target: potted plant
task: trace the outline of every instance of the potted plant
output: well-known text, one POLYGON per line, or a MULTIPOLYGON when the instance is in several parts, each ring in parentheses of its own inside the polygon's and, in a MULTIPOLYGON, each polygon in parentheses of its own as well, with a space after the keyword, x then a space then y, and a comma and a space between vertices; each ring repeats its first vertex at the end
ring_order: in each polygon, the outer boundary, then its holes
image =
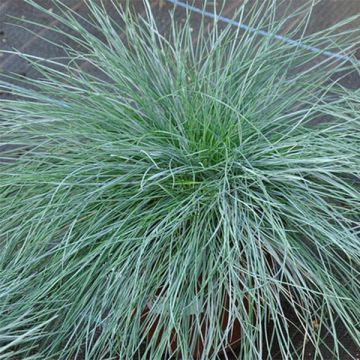
POLYGON ((25 0, 55 18, 61 25, 57 30, 78 46, 67 50, 68 63, 21 54, 43 76, 37 80, 1 81, 0 90, 13 96, 0 101, 0 143, 11 146, 0 152, 0 358, 85 359, 181 358, 217 359, 235 354, 240 359, 272 358, 272 350, 276 344, 281 359, 304 357, 305 345, 311 343, 320 357, 324 331, 332 338, 331 357, 340 359, 341 343, 335 326, 340 319, 355 342, 359 344, 360 294, 360 211, 360 92, 342 87, 335 77, 349 71, 358 72, 359 62, 349 53, 338 53, 339 49, 348 49, 359 41, 359 30, 345 31, 342 23, 316 34, 305 35, 312 5, 278 14, 276 1, 254 1, 251 6, 241 5, 234 21, 222 26, 214 11, 200 12, 200 22, 192 22, 192 14, 186 12, 184 24, 172 16, 167 35, 159 30, 149 2, 144 1, 144 16, 136 16, 128 6, 123 10, 113 1, 111 12, 94 0, 87 1, 90 17, 86 20, 57 0, 53 12, 41 7, 37 1, 25 0), (300 350, 290 332, 291 323, 283 303, 290 304, 304 338, 300 350), (297 18, 297 27, 288 29, 289 20, 297 18), (275 35, 287 28, 286 37, 275 35), (236 21, 247 26, 234 27, 236 21), (212 17, 210 26, 204 16, 212 17))
MULTIPOLYGON (((237 349, 241 340, 241 325, 239 320, 235 319, 233 323, 229 323, 231 316, 230 312, 232 306, 238 307, 238 303, 231 305, 231 300, 228 295, 224 295, 218 302, 222 306, 215 306, 222 311, 212 314, 215 321, 212 322, 207 312, 207 305, 205 301, 195 297, 189 305, 185 307, 177 323, 171 331, 166 350, 167 355, 178 357, 182 356, 181 345, 178 340, 181 331, 185 331, 187 338, 187 344, 191 350, 190 354, 185 355, 195 359, 201 359, 205 354, 209 355, 220 354, 224 352, 233 351, 237 349), (210 327, 216 327, 220 330, 219 335, 225 340, 223 348, 215 349, 210 344, 210 349, 205 348, 206 339, 211 331, 210 327)), ((164 337, 164 329, 163 320, 170 311, 166 297, 160 292, 153 299, 148 302, 141 316, 141 321, 144 326, 146 333, 146 341, 150 342, 156 339, 158 347, 164 337), (146 323, 149 318, 149 324, 146 323)), ((243 297, 244 305, 247 313, 249 312, 249 308, 246 296, 243 297)))

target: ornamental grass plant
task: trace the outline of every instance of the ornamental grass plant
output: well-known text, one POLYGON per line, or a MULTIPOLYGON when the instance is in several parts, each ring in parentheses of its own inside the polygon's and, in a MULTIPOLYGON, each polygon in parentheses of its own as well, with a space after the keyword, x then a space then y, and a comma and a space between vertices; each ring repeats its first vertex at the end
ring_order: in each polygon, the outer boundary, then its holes
POLYGON ((343 347, 336 327, 340 322, 356 344, 360 346, 360 91, 344 88, 338 78, 350 72, 359 73, 359 63, 351 54, 358 44, 360 29, 348 30, 353 18, 311 35, 307 29, 314 1, 294 10, 289 2, 255 1, 240 6, 234 19, 271 34, 246 31, 202 16, 193 30, 190 11, 182 24, 172 15, 167 35, 159 31, 149 2, 144 1, 146 16, 137 16, 128 4, 122 8, 114 1, 111 15, 99 1, 87 0, 90 17, 84 19, 57 0, 52 1, 61 12, 48 12, 35 1, 25 0, 58 20, 70 30, 54 29, 79 46, 72 48, 59 44, 67 53, 68 61, 50 60, 22 54, 42 76, 38 79, 0 82, 0 90, 12 95, 0 101, 0 134, 2 149, 0 160, 0 359, 146 359, 193 358, 197 339, 201 339, 200 359, 236 358, 241 359, 301 359, 307 343, 314 347, 314 358, 324 359, 323 348, 338 360, 343 347), (228 342, 236 322, 241 324, 241 336, 235 356, 228 342), (298 346, 289 330, 295 326, 305 340, 298 346), (284 42, 273 36, 278 33, 301 42, 284 42), (287 312, 289 305, 296 319, 295 325, 287 312), (270 354, 273 347, 278 347, 277 358, 270 354), (347 55, 340 58, 331 54, 336 51, 347 55), (121 22, 112 20, 115 11, 121 22), (323 344, 326 335, 333 341, 323 344), (296 18, 296 26, 286 26, 296 18))

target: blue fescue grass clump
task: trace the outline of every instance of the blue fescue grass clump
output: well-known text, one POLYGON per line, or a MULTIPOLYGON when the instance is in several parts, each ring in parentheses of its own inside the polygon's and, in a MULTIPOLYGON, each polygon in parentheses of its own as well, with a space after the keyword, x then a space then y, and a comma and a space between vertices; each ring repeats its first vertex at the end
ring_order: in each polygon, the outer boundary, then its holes
MULTIPOLYGON (((272 358, 267 352, 276 342, 282 359, 299 358, 308 342, 314 345, 316 357, 322 358, 321 346, 326 332, 333 340, 330 350, 337 359, 342 345, 335 325, 341 321, 356 344, 360 344, 359 320, 360 316, 360 92, 344 88, 336 80, 336 74, 359 70, 358 64, 329 58, 278 41, 214 23, 208 28, 204 18, 192 32, 189 14, 182 25, 172 19, 167 37, 160 35, 148 3, 146 16, 141 19, 113 4, 123 23, 115 23, 100 5, 88 0, 90 16, 86 23, 57 0, 63 15, 51 14, 73 31, 66 34, 80 47, 67 50, 69 63, 46 60, 24 55, 42 75, 41 79, 14 85, 2 82, 0 87, 17 98, 0 102, 0 144, 12 145, 0 154, 0 359, 132 359, 141 349, 140 358, 159 359, 171 349, 172 334, 176 334, 177 354, 189 360, 194 353, 194 338, 204 336, 200 328, 205 325, 202 359, 215 359, 225 347, 235 321, 241 321, 242 335, 238 359, 272 358), (295 348, 285 303, 290 304, 300 330, 304 335, 304 348, 295 348), (100 76, 92 76, 83 64, 95 68, 100 76), (93 35, 88 26, 101 32, 102 40, 93 35), (225 305, 228 317, 224 327, 222 317, 225 305), (149 300, 155 304, 144 318, 149 300), (197 309, 189 322, 189 308, 197 309), (155 323, 156 335, 147 336, 155 323)), ((240 7, 237 18, 274 33, 282 30, 291 16, 303 18, 287 35, 300 37, 305 44, 329 50, 357 45, 359 31, 340 31, 345 23, 313 35, 304 35, 312 5, 277 19, 275 1, 258 1, 249 8, 240 7)))

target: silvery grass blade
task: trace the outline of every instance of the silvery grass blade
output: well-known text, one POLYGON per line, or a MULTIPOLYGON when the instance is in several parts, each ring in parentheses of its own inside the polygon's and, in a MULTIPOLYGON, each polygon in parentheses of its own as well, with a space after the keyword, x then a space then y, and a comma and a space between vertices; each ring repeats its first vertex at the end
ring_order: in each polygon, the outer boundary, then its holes
POLYGON ((111 0, 113 17, 101 2, 87 0, 89 18, 85 19, 58 0, 52 1, 58 11, 49 12, 34 1, 26 1, 56 19, 62 26, 54 29, 79 46, 74 48, 58 43, 68 56, 64 59, 45 59, 20 53, 41 75, 38 79, 12 78, 0 81, 0 89, 14 98, 0 101, 0 161, 0 358, 55 359, 125 359, 142 358, 159 359, 171 355, 191 359, 200 340, 202 349, 197 356, 204 359, 230 358, 228 340, 237 322, 242 328, 236 356, 240 359, 272 358, 271 350, 277 347, 280 359, 303 358, 308 343, 313 345, 315 357, 324 359, 323 350, 339 359, 344 350, 336 326, 343 324, 356 345, 360 345, 359 321, 360 317, 360 91, 346 89, 338 79, 345 73, 359 73, 359 62, 352 55, 359 43, 358 15, 313 35, 307 30, 315 0, 294 11, 290 3, 270 1, 244 2, 233 19, 270 35, 222 24, 210 2, 204 2, 204 9, 213 8, 214 19, 201 18, 196 28, 191 27, 193 15, 188 10, 184 23, 177 22, 175 12, 170 14, 167 32, 161 34, 149 2, 144 1, 144 16, 134 14, 129 3, 123 8, 111 0), (274 34, 284 34, 298 43, 281 42, 274 34), (295 327, 303 337, 303 343, 295 342, 292 332, 295 327), (337 51, 348 59, 327 56, 337 51), (288 316, 289 305, 296 320, 288 316), (325 335, 333 341, 324 343, 325 335))

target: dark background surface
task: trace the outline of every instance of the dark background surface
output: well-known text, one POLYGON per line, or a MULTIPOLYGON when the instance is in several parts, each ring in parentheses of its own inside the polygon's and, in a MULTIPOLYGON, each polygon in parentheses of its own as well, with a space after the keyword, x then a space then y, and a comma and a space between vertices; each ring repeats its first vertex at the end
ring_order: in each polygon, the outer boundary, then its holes
MULTIPOLYGON (((32 21, 48 25, 52 28, 59 26, 58 22, 47 15, 26 4, 24 0, 0 0, 0 50, 15 50, 46 58, 52 58, 64 55, 61 49, 38 37, 34 33, 56 43, 64 42, 64 37, 54 32, 29 24, 21 24, 21 19, 32 21), (27 27, 32 33, 13 24, 27 27)), ((312 19, 309 26, 309 32, 314 32, 335 24, 348 17, 360 13, 360 0, 323 0, 322 4, 318 5, 314 8, 312 19)), ((4 74, 14 73, 30 77, 37 76, 26 61, 18 56, 0 53, 0 72, 4 74)), ((150 0, 160 31, 166 30, 171 22, 168 13, 174 6, 165 0, 150 0)), ((63 2, 78 13, 86 16, 88 11, 85 5, 85 0, 63 0, 63 2)), ((245 0, 226 0, 223 15, 231 18, 238 7, 242 4, 245 0)), ((144 9, 142 5, 142 0, 129 0, 139 14, 144 14, 144 9)), ((51 0, 36 0, 36 2, 48 9, 57 10, 51 0)), ((203 0, 185 0, 200 7, 203 0)), ((177 13, 179 20, 184 17, 185 11, 181 9, 177 13)), ((294 0, 296 6, 304 4, 307 0, 294 0)), ((360 82, 356 83, 354 78, 351 85, 359 88, 360 82)), ((103 0, 104 5, 110 5, 111 0, 103 0)), ((352 25, 360 27, 360 19, 352 25)), ((117 0, 122 4, 126 0, 117 0)), ((219 4, 223 0, 218 0, 219 4)))
MULTIPOLYGON (((66 39, 59 34, 46 29, 41 29, 33 24, 22 24, 21 19, 28 20, 48 25, 50 29, 60 25, 58 21, 26 4, 24 0, 0 0, 0 79, 9 74, 16 74, 30 78, 37 78, 38 74, 31 67, 26 60, 17 55, 4 53, 1 50, 16 50, 45 58, 56 58, 65 56, 62 50, 50 43, 63 43, 66 39), (39 36, 48 40, 41 39, 39 36), (26 26, 27 30, 22 27, 26 26)), ((309 31, 314 32, 332 25, 350 16, 360 13, 360 0, 325 0, 314 8, 313 16, 309 26, 309 31)), ((165 0, 150 0, 160 31, 166 31, 170 22, 169 11, 174 7, 165 0)), ((338 337, 343 340, 343 344, 346 350, 342 351, 341 360, 345 360, 353 358, 360 360, 360 350, 352 342, 340 324, 338 337), (352 355, 347 354, 348 350, 352 355)), ((78 13, 86 16, 87 11, 84 0, 64 0, 63 2, 78 13)), ((242 4, 243 0, 226 0, 223 15, 231 18, 238 6, 242 4)), ((360 78, 353 74, 344 79, 344 85, 352 88, 360 88, 360 78)), ((139 14, 143 14, 142 0, 129 0, 139 14)), ((36 0, 37 3, 49 9, 56 10, 51 0, 36 0)), ((305 355, 306 360, 315 359, 310 344, 305 355)), ((184 18, 185 10, 179 10, 176 14, 180 22, 184 18)), ((300 348, 304 341, 303 335, 295 335, 300 348)), ((296 5, 302 5, 306 0, 295 0, 296 5)), ((274 351, 273 360, 280 359, 274 351)), ((103 0, 105 5, 110 4, 110 0, 103 0)), ((360 21, 356 21, 353 26, 360 26, 360 21)), ((202 1, 198 0, 194 3, 201 6, 202 1)), ((326 342, 331 346, 331 339, 326 342)), ((328 359, 333 359, 329 352, 328 359)), ((356 57, 360 57, 359 50, 356 57)), ((67 45, 73 45, 67 41, 67 45)), ((0 93, 0 97, 6 95, 0 93)))

